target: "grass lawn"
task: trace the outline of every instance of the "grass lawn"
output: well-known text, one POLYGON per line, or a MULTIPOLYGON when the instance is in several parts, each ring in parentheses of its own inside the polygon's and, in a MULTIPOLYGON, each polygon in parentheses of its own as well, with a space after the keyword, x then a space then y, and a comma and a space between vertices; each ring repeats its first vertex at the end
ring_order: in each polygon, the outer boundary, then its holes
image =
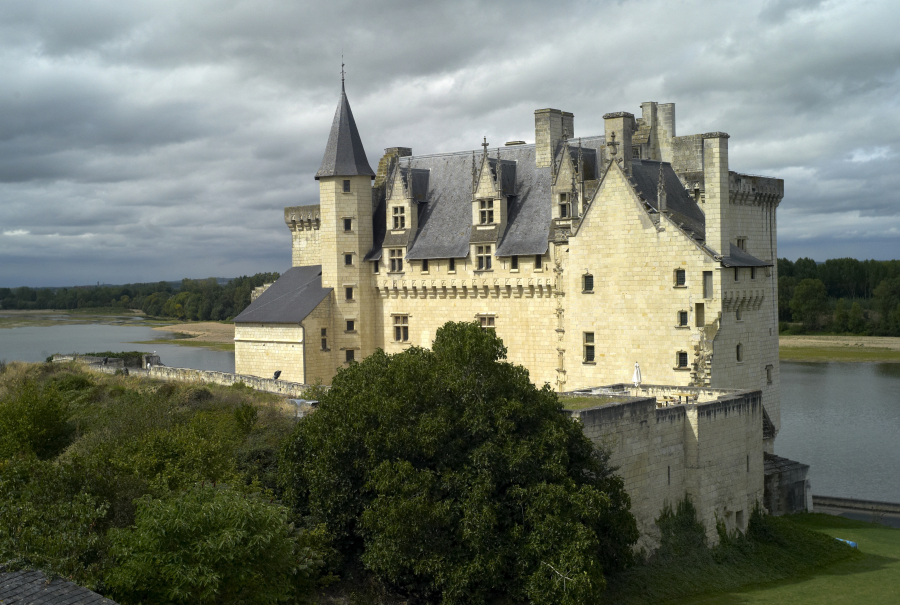
POLYGON ((225 343, 195 340, 189 336, 185 338, 167 339, 159 339, 147 341, 137 341, 132 344, 163 345, 173 345, 205 348, 217 351, 234 351, 235 347, 234 343, 225 343))
POLYGON ((687 598, 672 602, 681 605, 693 604, 708 605, 741 605, 764 604, 819 605, 854 603, 869 605, 892 605, 900 603, 900 530, 830 515, 812 514, 792 517, 792 521, 805 528, 858 543, 861 556, 839 562, 807 576, 765 584, 759 584, 735 591, 687 598))

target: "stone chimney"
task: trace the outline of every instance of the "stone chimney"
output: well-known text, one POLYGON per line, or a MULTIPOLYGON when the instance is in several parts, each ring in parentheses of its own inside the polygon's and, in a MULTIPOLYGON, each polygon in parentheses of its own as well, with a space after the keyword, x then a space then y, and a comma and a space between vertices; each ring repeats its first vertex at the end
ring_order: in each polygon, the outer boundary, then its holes
POLYGON ((570 139, 574 138, 574 117, 572 113, 550 108, 535 110, 535 130, 536 164, 537 168, 546 168, 552 165, 554 155, 558 145, 563 138, 564 133, 570 139))
POLYGON ((729 171, 728 164, 728 134, 720 132, 703 133, 703 163, 705 198, 704 204, 706 231, 706 245, 719 254, 725 256, 729 255, 730 233, 729 171))
POLYGON ((632 142, 635 123, 633 114, 626 112, 617 112, 604 114, 606 145, 607 143, 607 159, 621 160, 622 167, 626 174, 631 174, 632 142), (615 142, 614 146, 610 145, 615 142))
POLYGON ((676 136, 675 113, 675 103, 660 103, 657 108, 657 137, 662 161, 671 163, 673 160, 672 141, 676 136))

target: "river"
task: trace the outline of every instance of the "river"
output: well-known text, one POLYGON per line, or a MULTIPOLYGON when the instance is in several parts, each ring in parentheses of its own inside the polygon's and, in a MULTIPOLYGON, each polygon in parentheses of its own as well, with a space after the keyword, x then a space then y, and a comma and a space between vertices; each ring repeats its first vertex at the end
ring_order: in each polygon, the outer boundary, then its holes
POLYGON ((134 344, 138 341, 175 338, 172 333, 154 330, 147 325, 64 324, 52 326, 30 326, 0 329, 0 360, 15 361, 41 362, 54 353, 77 353, 111 351, 129 351, 156 352, 160 355, 162 363, 171 367, 180 367, 227 372, 234 372, 234 351, 214 351, 200 347, 157 344, 134 344))
POLYGON ((900 382, 900 363, 821 363, 781 362, 782 414, 782 427, 775 444, 776 454, 811 465, 810 481, 813 494, 894 502, 900 502, 900 382))

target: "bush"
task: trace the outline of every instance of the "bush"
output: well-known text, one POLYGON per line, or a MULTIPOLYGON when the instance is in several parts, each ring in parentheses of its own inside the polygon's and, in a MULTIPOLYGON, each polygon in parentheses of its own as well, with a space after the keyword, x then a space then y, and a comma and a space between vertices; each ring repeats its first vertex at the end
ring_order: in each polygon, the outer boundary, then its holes
POLYGON ((484 603, 498 597, 542 603, 594 603, 606 585, 604 575, 627 565, 638 534, 621 478, 614 475, 606 459, 566 414, 549 386, 537 390, 524 368, 503 362, 507 350, 493 332, 475 324, 449 323, 438 330, 432 351, 414 347, 392 357, 380 351, 338 373, 329 391, 322 394, 317 412, 299 422, 294 435, 283 451, 283 482, 298 513, 323 521, 349 564, 359 561, 383 581, 417 597, 453 603, 484 603))
POLYGON ((88 588, 95 589, 100 585, 105 561, 105 540, 103 534, 97 531, 97 526, 106 513, 106 506, 91 495, 80 490, 80 480, 70 466, 44 462, 31 458, 17 458, 0 463, 0 560, 9 569, 31 567, 40 569, 49 575, 57 574, 88 588))
POLYGON ((139 500, 134 528, 110 530, 111 552, 118 564, 107 576, 107 583, 115 597, 124 604, 145 602, 195 604, 216 603, 267 604, 280 602, 292 596, 303 597, 312 588, 321 560, 311 535, 304 531, 298 531, 288 522, 289 512, 285 507, 268 502, 256 495, 244 494, 223 486, 197 485, 180 494, 163 499, 155 499, 147 496, 139 500))
POLYGON ((67 406, 57 390, 40 384, 33 378, 25 378, 12 388, 6 398, 0 400, 0 460, 22 454, 33 454, 42 459, 53 458, 68 444, 72 431, 68 423, 68 413, 67 406))

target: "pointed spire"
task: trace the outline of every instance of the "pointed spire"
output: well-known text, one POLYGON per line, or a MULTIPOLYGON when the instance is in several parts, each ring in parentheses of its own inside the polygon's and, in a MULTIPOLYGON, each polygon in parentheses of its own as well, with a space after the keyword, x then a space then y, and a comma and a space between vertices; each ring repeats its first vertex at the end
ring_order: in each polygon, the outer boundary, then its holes
POLYGON ((344 89, 343 66, 342 69, 342 91, 335 115, 322 163, 315 177, 317 180, 322 177, 367 175, 374 178, 375 174, 368 162, 344 89))

